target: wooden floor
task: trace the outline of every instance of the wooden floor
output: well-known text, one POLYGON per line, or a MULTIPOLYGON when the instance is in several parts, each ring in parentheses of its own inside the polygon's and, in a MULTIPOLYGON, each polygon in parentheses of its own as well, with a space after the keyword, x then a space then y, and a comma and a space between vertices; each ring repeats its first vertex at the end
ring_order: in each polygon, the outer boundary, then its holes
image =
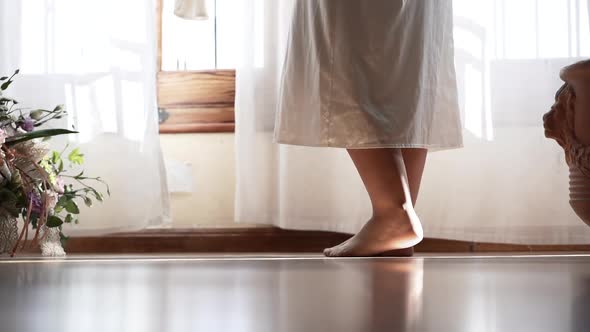
POLYGON ((346 259, 329 259, 317 256, 177 256, 71 256, 64 260, 46 260, 35 258, 0 259, 0 331, 208 331, 298 331, 361 331, 366 332, 389 331, 477 331, 526 331, 545 332, 590 331, 590 255, 572 255, 497 256, 425 255, 413 258, 346 259))

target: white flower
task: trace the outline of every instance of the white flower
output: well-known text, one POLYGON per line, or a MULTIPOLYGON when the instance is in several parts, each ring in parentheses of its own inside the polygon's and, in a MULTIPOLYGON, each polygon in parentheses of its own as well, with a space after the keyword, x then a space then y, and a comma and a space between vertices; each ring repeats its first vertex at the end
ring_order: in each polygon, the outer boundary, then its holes
POLYGON ((47 208, 51 211, 54 209, 58 201, 58 194, 55 192, 51 190, 46 190, 44 193, 44 195, 46 199, 47 208))
POLYGON ((4 144, 6 139, 8 136, 4 130, 0 129, 0 145, 3 145, 4 144))

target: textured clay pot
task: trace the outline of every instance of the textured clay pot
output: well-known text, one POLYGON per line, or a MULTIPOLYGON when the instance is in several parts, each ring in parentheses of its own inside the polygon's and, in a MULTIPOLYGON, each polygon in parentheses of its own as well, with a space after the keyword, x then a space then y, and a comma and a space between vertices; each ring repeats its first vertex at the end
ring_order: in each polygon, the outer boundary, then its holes
POLYGON ((544 117, 545 135, 549 138, 555 139, 561 147, 565 149, 566 160, 570 170, 570 204, 574 211, 586 224, 590 225, 590 59, 566 67, 562 69, 560 76, 566 83, 556 92, 555 102, 550 111, 544 117))

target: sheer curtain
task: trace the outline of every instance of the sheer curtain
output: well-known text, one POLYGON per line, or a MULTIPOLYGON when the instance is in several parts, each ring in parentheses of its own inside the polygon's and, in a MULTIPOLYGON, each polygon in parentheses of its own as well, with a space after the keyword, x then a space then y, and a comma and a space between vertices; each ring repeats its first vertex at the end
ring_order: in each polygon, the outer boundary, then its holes
MULTIPOLYGON (((52 139, 52 147, 61 150, 66 144, 80 148, 85 155, 85 175, 100 176, 110 184, 112 195, 102 204, 96 204, 91 208, 82 205, 80 223, 66 230, 68 234, 105 232, 138 229, 168 221, 168 207, 166 186, 160 154, 155 96, 155 4, 147 0, 106 1, 77 0, 0 0, 0 73, 8 74, 18 68, 22 71, 7 93, 20 101, 22 105, 34 108, 47 108, 64 103, 69 111, 69 118, 56 125, 67 128, 74 125, 80 134, 52 139)), ((98 184, 96 189, 105 190, 98 184)))
MULTIPOLYGON (((566 244, 590 242, 590 229, 575 216, 568 204, 568 172, 561 147, 544 137, 541 118, 553 102, 554 93, 561 84, 558 76, 559 68, 590 55, 590 33, 588 0, 557 1, 543 0, 510 1, 506 0, 455 0, 455 56, 465 144, 463 149, 429 154, 417 209, 428 237, 464 240, 535 244, 566 244)), ((345 150, 273 145, 272 138, 279 80, 293 1, 248 0, 244 7, 245 17, 242 60, 237 72, 237 133, 236 137, 237 157, 236 220, 241 222, 270 224, 285 228, 356 232, 370 215, 369 199, 345 150)))

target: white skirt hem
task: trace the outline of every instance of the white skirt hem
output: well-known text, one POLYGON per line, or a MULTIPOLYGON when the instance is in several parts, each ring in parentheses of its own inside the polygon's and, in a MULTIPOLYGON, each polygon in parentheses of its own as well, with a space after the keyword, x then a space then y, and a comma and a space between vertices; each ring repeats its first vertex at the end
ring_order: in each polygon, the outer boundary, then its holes
POLYGON ((328 144, 306 143, 295 141, 290 141, 277 139, 273 139, 274 143, 286 145, 290 145, 312 147, 334 148, 355 149, 366 149, 389 148, 419 148, 431 150, 436 151, 456 149, 459 149, 464 147, 462 143, 456 144, 435 144, 413 143, 374 144, 356 145, 352 146, 335 144, 328 144))

